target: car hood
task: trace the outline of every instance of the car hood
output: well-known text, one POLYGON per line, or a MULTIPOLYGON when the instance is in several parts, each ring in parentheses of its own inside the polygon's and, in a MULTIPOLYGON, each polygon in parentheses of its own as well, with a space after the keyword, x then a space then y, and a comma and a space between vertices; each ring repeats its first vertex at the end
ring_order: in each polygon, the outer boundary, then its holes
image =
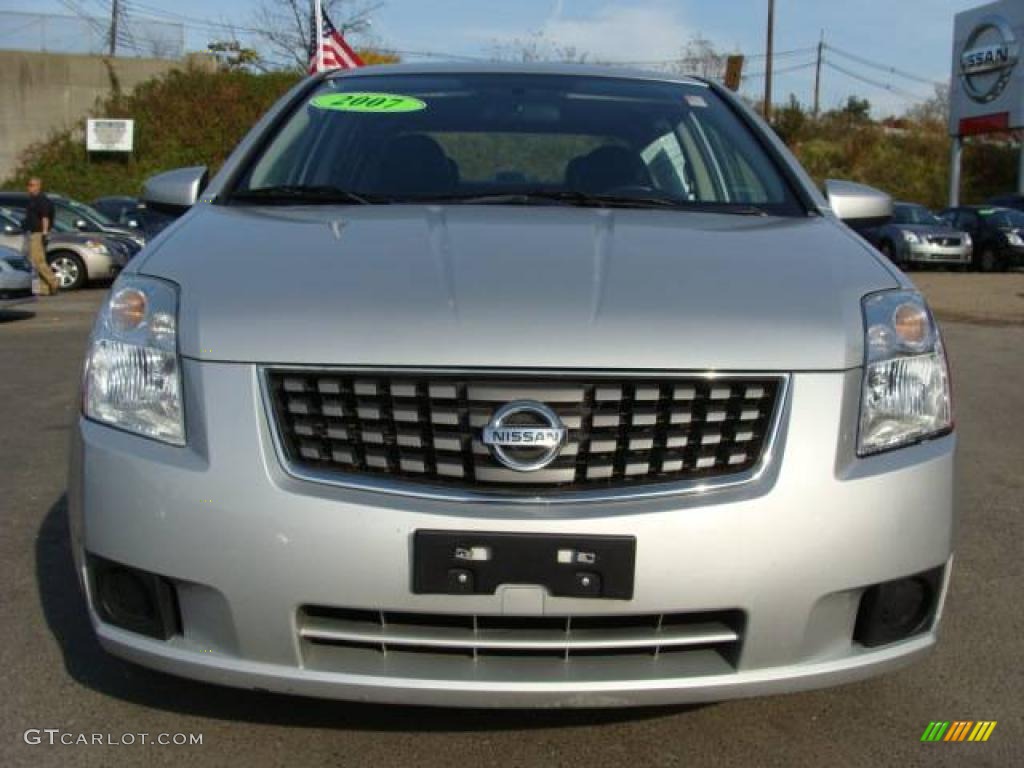
POLYGON ((133 241, 144 240, 144 234, 137 230, 125 227, 107 227, 101 231, 108 236, 126 239, 133 241))
POLYGON ((84 246, 90 242, 106 242, 106 237, 104 233, 88 233, 58 232, 54 231, 49 234, 47 239, 50 246, 58 244, 74 244, 84 246))
POLYGON ((550 207, 397 205, 356 207, 198 207, 158 242, 135 269, 180 284, 180 347, 184 355, 201 359, 266 363, 383 366, 628 369, 805 370, 842 369, 861 365, 863 348, 860 297, 875 290, 897 287, 897 280, 851 233, 832 219, 755 217, 651 210, 550 207))
POLYGON ((944 237, 951 236, 961 236, 963 232, 945 225, 911 224, 897 224, 896 227, 901 230, 912 232, 919 235, 926 236, 940 236, 944 237))

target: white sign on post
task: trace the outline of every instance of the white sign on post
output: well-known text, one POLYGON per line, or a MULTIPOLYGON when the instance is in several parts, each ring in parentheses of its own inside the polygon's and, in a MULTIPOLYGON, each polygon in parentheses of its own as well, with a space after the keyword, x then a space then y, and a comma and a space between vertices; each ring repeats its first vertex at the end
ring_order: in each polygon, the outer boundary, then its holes
POLYGON ((133 152, 134 120, 130 119, 87 119, 86 142, 87 151, 94 152, 133 152))

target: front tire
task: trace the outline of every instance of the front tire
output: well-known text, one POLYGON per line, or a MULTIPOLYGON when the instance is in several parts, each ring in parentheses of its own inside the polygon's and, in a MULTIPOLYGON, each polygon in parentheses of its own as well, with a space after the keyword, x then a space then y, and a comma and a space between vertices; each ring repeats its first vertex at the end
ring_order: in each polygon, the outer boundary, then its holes
POLYGON ((909 262, 901 262, 897 261, 892 243, 888 241, 883 241, 879 247, 880 252, 892 263, 904 271, 909 271, 910 267, 909 262))
POLYGON ((65 291, 77 290, 83 287, 87 281, 87 273, 84 263, 78 255, 69 251, 57 251, 47 255, 47 260, 58 281, 60 290, 65 291))
POLYGON ((981 253, 978 262, 979 271, 986 273, 995 271, 998 267, 998 259, 993 248, 987 246, 981 253))

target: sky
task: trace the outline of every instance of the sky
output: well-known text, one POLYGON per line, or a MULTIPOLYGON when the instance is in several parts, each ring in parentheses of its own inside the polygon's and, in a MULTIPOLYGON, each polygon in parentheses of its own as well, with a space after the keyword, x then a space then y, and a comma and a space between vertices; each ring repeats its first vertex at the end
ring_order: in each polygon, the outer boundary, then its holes
MULTIPOLYGON (((676 57, 686 41, 698 35, 708 39, 719 51, 744 53, 754 57, 748 61, 743 92, 755 97, 763 88, 765 29, 768 0, 437 0, 384 0, 374 15, 370 35, 374 43, 397 50, 490 58, 498 48, 542 34, 544 39, 586 53, 590 60, 617 62, 655 62, 676 57)), ((982 4, 977 0, 776 0, 775 49, 778 53, 773 101, 782 102, 791 94, 809 104, 813 93, 815 47, 821 35, 836 51, 827 52, 822 78, 822 107, 836 107, 852 94, 870 99, 876 116, 898 113, 934 92, 933 82, 949 82, 954 13, 982 4), (877 82, 870 84, 854 78, 850 73, 877 82), (902 77, 888 67, 917 78, 902 77)), ((169 19, 176 16, 211 22, 230 21, 240 26, 251 25, 259 0, 122 0, 132 13, 169 19)), ((111 0, 36 0, 32 12, 68 14, 71 6, 101 15, 111 0)), ((0 0, 0 47, 6 46, 25 17, 3 16, 3 10, 24 11, 24 4, 0 0)), ((201 50, 214 34, 190 22, 186 36, 187 48, 201 50)))

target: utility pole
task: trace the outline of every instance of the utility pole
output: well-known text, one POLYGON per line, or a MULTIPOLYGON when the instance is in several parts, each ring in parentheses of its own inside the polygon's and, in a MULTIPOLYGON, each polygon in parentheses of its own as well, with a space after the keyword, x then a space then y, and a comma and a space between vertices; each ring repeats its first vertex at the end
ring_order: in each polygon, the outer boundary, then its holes
POLYGON ((120 12, 118 0, 112 0, 112 4, 111 19, 109 35, 109 56, 113 58, 116 54, 116 48, 118 29, 118 23, 120 12))
POLYGON ((824 30, 822 29, 819 43, 817 49, 817 56, 814 85, 813 112, 814 117, 817 118, 819 114, 820 102, 820 95, 821 73, 824 44, 824 30))
POLYGON ((765 81, 764 104, 763 112, 765 120, 770 123, 772 115, 772 88, 773 66, 773 42, 774 20, 774 0, 769 0, 768 12, 766 48, 766 68, 765 81))

